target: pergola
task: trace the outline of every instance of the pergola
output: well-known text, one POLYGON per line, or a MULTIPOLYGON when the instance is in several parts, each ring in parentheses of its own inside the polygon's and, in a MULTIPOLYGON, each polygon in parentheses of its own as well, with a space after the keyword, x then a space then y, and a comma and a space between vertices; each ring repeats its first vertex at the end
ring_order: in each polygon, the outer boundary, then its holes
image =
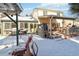
POLYGON ((5 17, 6 16, 16 24, 16 41, 17 45, 16 43, 17 47, 19 44, 19 37, 18 36, 19 32, 18 27, 18 13, 19 15, 21 11, 22 13, 22 8, 20 4, 14 3, 0 3, 0 17, 5 17), (16 15, 16 20, 13 19, 13 17, 12 19, 10 15, 16 15))
POLYGON ((49 21, 50 26, 50 30, 49 34, 50 32, 50 37, 52 37, 52 28, 51 30, 52 26, 52 20, 55 19, 63 19, 63 23, 64 21, 64 19, 71 20, 73 20, 73 24, 74 24, 74 20, 76 20, 76 18, 70 17, 59 16, 51 15, 43 15, 45 16, 41 16, 37 17, 40 19, 41 18, 45 19, 43 18, 47 18, 49 21))

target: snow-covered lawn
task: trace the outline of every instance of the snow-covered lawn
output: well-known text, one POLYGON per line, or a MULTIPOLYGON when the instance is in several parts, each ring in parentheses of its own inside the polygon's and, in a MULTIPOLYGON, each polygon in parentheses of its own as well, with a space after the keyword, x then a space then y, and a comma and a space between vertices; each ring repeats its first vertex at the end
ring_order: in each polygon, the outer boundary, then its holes
POLYGON ((5 36, 0 35, 0 40, 4 39, 5 38, 7 37, 5 36))
MULTIPOLYGON (((48 39, 44 38, 41 38, 41 37, 37 35, 33 35, 33 39, 37 44, 39 48, 38 51, 38 56, 71 56, 78 55, 79 57, 79 43, 78 43, 74 41, 72 41, 74 40, 77 40, 78 42, 79 36, 77 37, 71 38, 74 39, 72 40, 71 39, 69 40, 61 39, 63 38, 50 39, 46 38, 48 39)), ((16 38, 15 36, 10 36, 2 40, 0 40, 0 55, 3 56, 8 56, 9 55, 9 51, 10 52, 16 48, 16 38)), ((25 44, 24 44, 27 40, 29 35, 24 35, 20 36, 20 41, 19 39, 20 43, 20 44, 17 48, 23 48, 25 44)))

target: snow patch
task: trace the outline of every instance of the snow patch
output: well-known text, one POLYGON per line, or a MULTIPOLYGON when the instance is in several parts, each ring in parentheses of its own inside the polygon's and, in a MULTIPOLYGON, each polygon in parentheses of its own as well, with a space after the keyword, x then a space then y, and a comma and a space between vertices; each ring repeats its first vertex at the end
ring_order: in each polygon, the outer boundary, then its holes
POLYGON ((71 38, 70 39, 70 40, 79 44, 79 39, 78 41, 79 37, 79 36, 71 38))

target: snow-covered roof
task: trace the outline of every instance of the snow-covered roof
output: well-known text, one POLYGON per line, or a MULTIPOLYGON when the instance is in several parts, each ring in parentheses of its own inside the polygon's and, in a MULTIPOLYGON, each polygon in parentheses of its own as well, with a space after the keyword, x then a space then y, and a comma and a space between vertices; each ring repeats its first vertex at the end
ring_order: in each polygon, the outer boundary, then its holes
MULTIPOLYGON (((18 21, 29 21, 36 22, 38 21, 30 16, 25 16, 27 17, 22 16, 18 16, 18 21)), ((3 17, 2 19, 1 17, 1 21, 12 21, 7 17, 3 17)), ((16 20, 16 16, 14 16, 10 18, 14 19, 12 20, 16 20)))
POLYGON ((62 16, 50 15, 43 15, 45 16, 40 16, 37 18, 48 18, 53 17, 55 19, 64 19, 75 20, 77 18, 73 17, 70 17, 62 16))
POLYGON ((6 16, 2 13, 6 13, 10 15, 15 15, 13 14, 20 13, 22 10, 21 5, 17 3, 0 3, 0 13, 1 17, 6 16))

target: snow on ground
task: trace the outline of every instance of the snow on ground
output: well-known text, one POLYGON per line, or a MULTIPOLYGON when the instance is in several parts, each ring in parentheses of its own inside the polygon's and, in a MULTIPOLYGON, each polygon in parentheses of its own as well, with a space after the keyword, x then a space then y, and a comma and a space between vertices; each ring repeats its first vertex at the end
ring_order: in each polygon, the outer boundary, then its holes
MULTIPOLYGON (((39 48, 38 51, 38 56, 74 56, 78 55, 79 57, 79 43, 74 42, 71 40, 67 40, 60 38, 53 39, 45 38, 41 38, 41 37, 37 35, 33 35, 33 39, 37 44, 39 48)), ((8 56, 10 52, 14 50, 15 49, 16 49, 16 37, 14 36, 10 36, 2 40, 0 40, 0 55, 3 56, 8 56)), ((20 44, 17 48, 24 48, 24 44, 27 40, 29 35, 21 35, 19 36, 20 40, 19 39, 20 43, 20 44)), ((75 37, 71 39, 76 40, 78 41, 79 37, 75 37)))
POLYGON ((6 36, 4 36, 0 35, 0 40, 4 39, 6 36))
POLYGON ((79 36, 75 36, 77 37, 70 38, 70 40, 79 44, 79 36))

